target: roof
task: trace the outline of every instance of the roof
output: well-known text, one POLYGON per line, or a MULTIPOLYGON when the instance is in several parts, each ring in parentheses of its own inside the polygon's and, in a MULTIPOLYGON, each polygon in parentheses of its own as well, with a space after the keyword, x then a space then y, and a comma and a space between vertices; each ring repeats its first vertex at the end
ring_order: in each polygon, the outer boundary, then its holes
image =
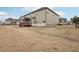
POLYGON ((17 21, 19 19, 8 18, 4 21, 17 21))
POLYGON ((27 14, 23 16, 31 15, 29 14, 31 14, 42 10, 47 9, 56 15, 59 16, 59 15, 47 7, 43 7, 41 8, 40 8, 27 14))

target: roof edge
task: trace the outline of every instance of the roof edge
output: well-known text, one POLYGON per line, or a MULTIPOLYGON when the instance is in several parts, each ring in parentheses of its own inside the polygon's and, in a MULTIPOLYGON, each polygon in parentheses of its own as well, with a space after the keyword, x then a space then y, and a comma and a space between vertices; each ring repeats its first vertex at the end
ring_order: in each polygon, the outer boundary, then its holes
POLYGON ((36 12, 39 11, 46 9, 47 9, 58 16, 60 16, 49 8, 47 7, 42 7, 38 9, 29 13, 23 16, 26 16, 36 12))

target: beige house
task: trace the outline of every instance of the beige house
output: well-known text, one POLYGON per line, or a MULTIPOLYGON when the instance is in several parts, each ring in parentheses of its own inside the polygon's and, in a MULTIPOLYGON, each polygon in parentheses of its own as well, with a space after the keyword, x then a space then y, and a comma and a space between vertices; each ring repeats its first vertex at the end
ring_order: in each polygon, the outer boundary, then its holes
POLYGON ((15 25, 18 20, 19 19, 8 18, 5 20, 5 24, 10 25, 15 25))
POLYGON ((31 20, 32 26, 53 26, 59 23, 59 15, 57 14, 53 11, 47 7, 43 7, 39 9, 38 9, 27 14, 23 16, 21 16, 19 20, 20 20, 21 23, 22 19, 27 18, 25 17, 29 17, 31 20))

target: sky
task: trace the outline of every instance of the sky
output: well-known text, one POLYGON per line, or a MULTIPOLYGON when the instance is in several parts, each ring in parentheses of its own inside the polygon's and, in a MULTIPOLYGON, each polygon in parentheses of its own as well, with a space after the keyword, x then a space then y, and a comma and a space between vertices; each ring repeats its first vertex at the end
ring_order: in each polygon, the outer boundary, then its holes
MULTIPOLYGON (((0 21, 4 21, 6 19, 10 17, 15 19, 19 19, 20 17, 21 16, 33 11, 40 8, 41 7, 0 7, 0 21)), ((79 7, 48 7, 55 12, 61 16, 59 17, 67 18, 67 20, 71 20, 69 19, 76 15, 79 16, 79 7)))

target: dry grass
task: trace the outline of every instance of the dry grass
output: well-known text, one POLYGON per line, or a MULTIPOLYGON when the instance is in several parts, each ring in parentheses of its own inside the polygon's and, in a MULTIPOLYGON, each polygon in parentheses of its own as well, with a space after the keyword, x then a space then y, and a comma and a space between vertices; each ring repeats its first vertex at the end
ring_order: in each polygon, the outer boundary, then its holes
POLYGON ((59 26, 55 27, 28 27, 24 28, 24 27, 21 28, 17 26, 0 26, 0 51, 79 51, 79 46, 78 48, 79 44, 79 29, 76 29, 72 27, 68 26, 64 26, 58 27, 59 26))

